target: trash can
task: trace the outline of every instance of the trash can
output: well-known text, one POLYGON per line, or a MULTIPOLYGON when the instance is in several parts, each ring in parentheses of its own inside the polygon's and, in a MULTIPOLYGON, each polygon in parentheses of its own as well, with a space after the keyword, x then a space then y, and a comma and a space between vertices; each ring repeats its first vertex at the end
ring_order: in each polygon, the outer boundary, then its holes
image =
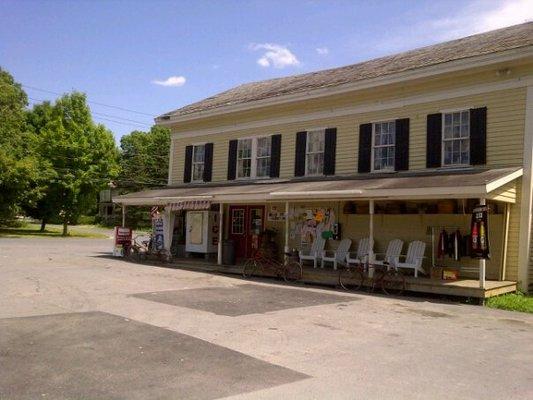
POLYGON ((228 265, 234 265, 236 264, 235 253, 235 248, 234 241, 230 239, 223 241, 222 258, 222 260, 223 264, 228 265))

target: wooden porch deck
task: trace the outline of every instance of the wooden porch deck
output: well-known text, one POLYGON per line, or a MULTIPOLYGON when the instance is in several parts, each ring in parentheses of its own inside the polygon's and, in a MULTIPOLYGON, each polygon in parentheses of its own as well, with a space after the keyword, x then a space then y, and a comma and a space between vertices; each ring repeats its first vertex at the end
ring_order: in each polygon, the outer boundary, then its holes
MULTIPOLYGON (((444 295, 475 298, 483 300, 494 296, 517 291, 517 283, 513 281, 486 281, 486 286, 484 290, 479 287, 479 281, 475 279, 460 279, 455 281, 445 280, 437 280, 429 278, 419 277, 420 278, 407 277, 407 281, 406 290, 410 292, 444 295)), ((185 258, 185 259, 174 260, 171 265, 174 267, 209 272, 213 272, 236 275, 242 275, 242 266, 236 265, 218 265, 211 261, 196 259, 185 258)), ((338 287, 338 271, 335 271, 330 268, 326 269, 315 268, 305 266, 302 282, 306 283, 333 286, 338 287)), ((264 275, 268 277, 272 275, 264 275)))

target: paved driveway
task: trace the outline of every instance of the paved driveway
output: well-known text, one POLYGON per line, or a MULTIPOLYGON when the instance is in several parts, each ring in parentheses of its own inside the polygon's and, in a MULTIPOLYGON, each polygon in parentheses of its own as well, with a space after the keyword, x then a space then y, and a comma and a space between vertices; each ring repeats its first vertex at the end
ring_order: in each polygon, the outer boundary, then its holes
POLYGON ((411 299, 348 294, 332 290, 276 285, 202 273, 132 264, 107 257, 112 245, 111 240, 27 238, 23 239, 0 239, 0 399, 211 399, 220 398, 243 399, 453 399, 533 399, 533 316, 456 304, 411 299))

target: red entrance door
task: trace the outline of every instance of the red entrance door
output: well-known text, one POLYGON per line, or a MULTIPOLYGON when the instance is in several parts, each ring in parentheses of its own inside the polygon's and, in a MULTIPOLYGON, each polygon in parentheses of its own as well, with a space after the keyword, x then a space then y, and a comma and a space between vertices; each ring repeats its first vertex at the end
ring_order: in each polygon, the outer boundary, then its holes
POLYGON ((251 257, 254 251, 260 247, 260 236, 264 229, 265 207, 260 205, 233 205, 229 207, 230 225, 229 237, 234 241, 236 257, 241 259, 251 257))

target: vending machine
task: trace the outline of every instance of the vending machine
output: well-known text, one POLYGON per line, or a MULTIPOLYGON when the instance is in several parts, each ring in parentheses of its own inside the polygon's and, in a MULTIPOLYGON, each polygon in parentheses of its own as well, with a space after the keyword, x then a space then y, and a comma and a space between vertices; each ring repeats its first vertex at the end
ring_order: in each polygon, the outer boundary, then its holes
POLYGON ((187 211, 186 216, 186 242, 185 251, 188 253, 201 253, 208 254, 217 252, 218 241, 219 217, 218 212, 208 211, 187 211))

